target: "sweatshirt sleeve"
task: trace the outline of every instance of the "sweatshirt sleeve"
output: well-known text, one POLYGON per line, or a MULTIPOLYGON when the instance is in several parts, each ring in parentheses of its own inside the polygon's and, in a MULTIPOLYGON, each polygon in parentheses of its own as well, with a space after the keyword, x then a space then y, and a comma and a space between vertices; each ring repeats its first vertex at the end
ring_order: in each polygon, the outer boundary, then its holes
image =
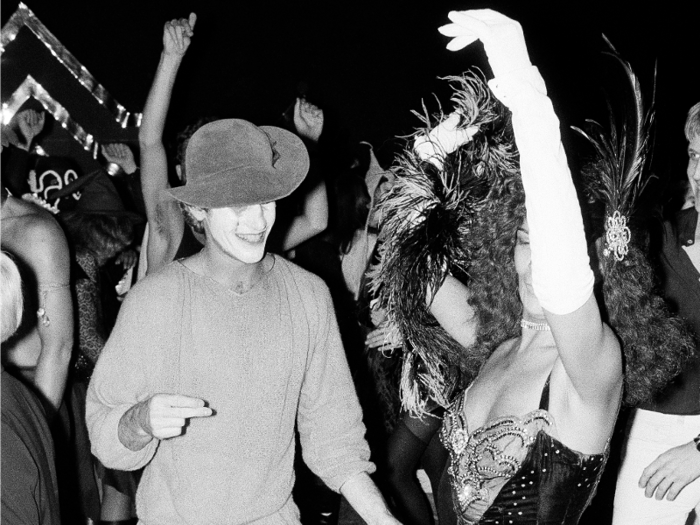
POLYGON ((122 470, 136 470, 146 465, 153 458, 160 440, 154 439, 140 451, 132 451, 124 446, 118 438, 118 427, 121 418, 130 407, 158 392, 148 377, 157 374, 162 364, 156 360, 166 354, 164 349, 173 344, 169 339, 174 327, 163 326, 168 322, 172 324, 174 317, 171 304, 176 304, 176 298, 171 297, 167 287, 159 286, 157 279, 143 281, 131 290, 122 306, 115 326, 98 360, 89 385, 87 396, 86 419, 93 453, 106 467, 122 470))
POLYGON ((365 438, 365 427, 362 421, 362 414, 341 341, 329 292, 323 283, 315 283, 311 290, 314 299, 316 319, 313 324, 317 324, 311 332, 310 350, 304 382, 302 388, 297 419, 304 461, 333 490, 337 491, 351 477, 362 472, 373 473, 376 467, 369 461, 370 451, 365 438))

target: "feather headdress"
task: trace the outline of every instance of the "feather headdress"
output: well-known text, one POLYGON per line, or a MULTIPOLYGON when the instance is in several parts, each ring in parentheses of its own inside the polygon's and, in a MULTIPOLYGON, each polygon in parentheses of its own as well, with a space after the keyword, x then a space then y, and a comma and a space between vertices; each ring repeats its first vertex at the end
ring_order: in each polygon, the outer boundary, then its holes
POLYGON ((625 358, 625 404, 636 405, 650 398, 665 387, 680 371, 683 363, 693 352, 692 338, 681 320, 671 314, 657 290, 654 273, 645 253, 645 236, 642 231, 631 231, 628 225, 637 210, 638 198, 652 177, 649 168, 653 140, 654 108, 654 93, 649 104, 646 108, 639 81, 629 62, 623 60, 610 42, 605 39, 611 51, 605 53, 622 66, 626 80, 624 91, 630 101, 621 117, 616 117, 609 100, 609 130, 589 119, 589 132, 574 128, 593 145, 595 156, 584 170, 585 181, 590 195, 605 205, 605 245, 600 265, 603 276, 602 294, 607 321, 620 340, 625 358))
POLYGON ((627 223, 634 212, 637 198, 650 180, 648 168, 653 146, 654 102, 655 92, 652 96, 650 105, 646 109, 639 81, 632 68, 630 63, 624 60, 607 38, 603 36, 610 50, 604 53, 612 57, 622 66, 627 84, 627 91, 629 98, 628 106, 622 117, 616 116, 608 99, 609 124, 608 128, 593 120, 586 120, 588 132, 572 125, 572 128, 589 141, 595 150, 596 160, 586 179, 588 192, 595 198, 605 203, 606 209, 606 219, 605 228, 606 234, 604 255, 620 261, 626 256, 631 238, 631 232, 627 223))
POLYGON ((379 203, 384 218, 380 230, 380 263, 370 271, 371 286, 392 323, 399 329, 404 341, 404 359, 401 382, 402 407, 416 414, 424 414, 428 398, 446 407, 455 393, 474 377, 484 357, 469 353, 440 326, 429 311, 431 299, 439 289, 448 273, 468 280, 471 247, 470 231, 478 220, 479 210, 492 204, 489 197, 499 193, 505 177, 517 171, 517 153, 514 147, 507 111, 491 94, 484 80, 478 74, 468 73, 461 77, 449 77, 455 91, 452 100, 457 110, 450 115, 439 114, 431 127, 429 117, 421 116, 426 127, 416 132, 415 138, 433 140, 439 127, 458 113, 459 117, 455 131, 469 141, 446 148, 440 143, 433 144, 440 160, 422 158, 411 145, 405 149, 393 170, 396 176, 395 184, 379 203))

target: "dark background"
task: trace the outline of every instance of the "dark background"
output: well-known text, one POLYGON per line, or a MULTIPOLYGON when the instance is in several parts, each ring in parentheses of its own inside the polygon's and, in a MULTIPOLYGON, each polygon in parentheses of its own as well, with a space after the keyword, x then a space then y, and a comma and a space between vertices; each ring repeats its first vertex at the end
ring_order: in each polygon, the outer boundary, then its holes
MULTIPOLYGON (((169 135, 201 116, 240 117, 261 124, 279 124, 281 115, 301 89, 326 111, 328 136, 342 143, 363 140, 373 143, 382 164, 389 164, 395 150, 395 136, 409 133, 419 122, 409 111, 420 108, 423 99, 431 112, 439 107, 433 93, 446 105, 450 92, 438 77, 462 72, 471 65, 481 66, 490 76, 480 44, 454 54, 444 49, 448 39, 436 31, 446 21, 448 10, 490 7, 522 22, 533 63, 540 68, 562 123, 565 144, 573 162, 588 151, 586 144, 567 129, 572 125, 582 125, 585 118, 605 118, 605 92, 621 82, 611 60, 600 53, 606 48, 601 35, 606 34, 624 58, 631 62, 646 91, 651 93, 654 65, 658 66, 657 93, 656 173, 684 177, 685 146, 682 127, 688 108, 700 99, 698 84, 698 2, 656 2, 654 7, 638 1, 542 2, 524 0, 425 2, 386 0, 346 2, 286 2, 187 0, 161 2, 142 0, 27 0, 27 4, 37 17, 123 106, 133 112, 141 111, 159 58, 163 22, 195 11, 198 16, 194 39, 179 73, 168 123, 169 135)), ((13 14, 18 2, 2 0, 2 24, 13 14)))

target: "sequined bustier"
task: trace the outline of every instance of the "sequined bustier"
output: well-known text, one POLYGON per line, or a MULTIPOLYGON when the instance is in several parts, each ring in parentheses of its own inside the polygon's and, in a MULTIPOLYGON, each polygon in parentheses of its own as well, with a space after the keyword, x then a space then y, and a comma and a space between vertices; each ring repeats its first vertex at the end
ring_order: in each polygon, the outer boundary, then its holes
POLYGON ((543 390, 539 408, 521 417, 500 417, 469 433, 464 408, 467 390, 457 398, 445 417, 441 433, 442 440, 451 455, 447 471, 452 489, 452 500, 460 525, 483 524, 576 524, 593 495, 607 459, 608 452, 591 455, 582 454, 567 447, 547 433, 554 421, 548 411, 549 378, 543 390))

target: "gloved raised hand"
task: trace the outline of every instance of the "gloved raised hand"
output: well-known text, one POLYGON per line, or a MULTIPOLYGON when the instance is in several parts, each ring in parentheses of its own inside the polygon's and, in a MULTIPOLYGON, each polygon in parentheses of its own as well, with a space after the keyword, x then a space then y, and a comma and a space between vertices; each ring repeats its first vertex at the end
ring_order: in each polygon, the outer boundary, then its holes
POLYGON ((498 12, 488 9, 456 11, 449 12, 448 17, 453 23, 438 28, 439 32, 453 39, 447 44, 447 50, 458 51, 478 40, 482 42, 494 75, 498 77, 520 69, 527 68, 531 65, 521 25, 517 21, 513 20, 498 12))

